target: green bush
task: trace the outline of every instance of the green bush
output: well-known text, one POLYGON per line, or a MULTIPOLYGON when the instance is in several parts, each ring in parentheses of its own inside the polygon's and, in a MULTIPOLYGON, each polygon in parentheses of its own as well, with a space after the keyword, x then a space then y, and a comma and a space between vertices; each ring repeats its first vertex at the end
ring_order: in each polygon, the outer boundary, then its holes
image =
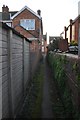
POLYGON ((73 40, 70 42, 70 46, 77 46, 79 44, 74 40, 73 40))

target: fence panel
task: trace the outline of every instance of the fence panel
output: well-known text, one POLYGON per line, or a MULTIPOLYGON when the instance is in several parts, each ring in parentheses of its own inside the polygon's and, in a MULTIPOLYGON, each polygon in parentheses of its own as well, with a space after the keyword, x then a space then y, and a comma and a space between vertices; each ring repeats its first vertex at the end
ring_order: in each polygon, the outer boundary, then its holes
POLYGON ((16 114, 19 108, 20 104, 21 104, 23 99, 22 100, 23 96, 23 39, 18 36, 14 34, 12 35, 11 48, 11 52, 12 56, 11 54, 11 59, 12 63, 11 61, 12 67, 12 81, 11 79, 12 85, 12 94, 13 108, 14 116, 16 114))
POLYGON ((9 80, 8 82, 9 77, 8 72, 8 32, 4 29, 2 29, 2 116, 7 117, 9 117, 9 97, 8 97, 9 95, 8 86, 9 88, 8 84, 9 80))
MULTIPOLYGON (((25 96, 26 89, 30 79, 31 79, 35 72, 40 59, 41 55, 38 48, 35 52, 30 52, 30 44, 29 40, 28 40, 11 28, 4 24, 3 24, 2 28, 0 23, 0 25, 0 118, 4 118, 15 117, 19 111, 23 103, 23 101, 25 97, 24 94, 25 96), (2 114, 1 112, 2 110, 2 114)), ((38 45, 38 40, 37 43, 38 45)))
POLYGON ((24 92, 26 89, 26 87, 28 83, 29 77, 29 73, 30 75, 29 71, 30 67, 29 69, 30 65, 30 58, 29 49, 30 51, 29 43, 27 41, 26 42, 24 38, 24 92))
POLYGON ((27 86, 26 86, 29 79, 29 53, 30 55, 29 48, 29 41, 28 41, 21 35, 16 32, 16 34, 12 29, 3 26, 2 30, 0 25, 0 118, 4 118, 15 117, 19 111, 23 103, 24 97, 24 93, 26 89, 27 86))

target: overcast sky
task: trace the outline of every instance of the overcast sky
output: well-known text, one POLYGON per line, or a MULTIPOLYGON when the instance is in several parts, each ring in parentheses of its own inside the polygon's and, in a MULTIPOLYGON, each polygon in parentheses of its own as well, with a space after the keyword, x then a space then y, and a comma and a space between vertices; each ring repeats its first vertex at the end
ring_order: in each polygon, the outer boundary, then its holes
POLYGON ((26 5, 31 9, 36 12, 39 8, 41 10, 41 14, 43 22, 43 26, 44 34, 47 32, 49 36, 55 36, 60 35, 60 33, 64 30, 64 26, 67 26, 69 24, 69 20, 71 19, 75 19, 77 17, 78 13, 78 3, 80 0, 0 0, 0 12, 2 9, 3 4, 7 5, 8 6, 10 11, 14 10, 15 11, 17 10, 18 11, 24 7, 26 5))

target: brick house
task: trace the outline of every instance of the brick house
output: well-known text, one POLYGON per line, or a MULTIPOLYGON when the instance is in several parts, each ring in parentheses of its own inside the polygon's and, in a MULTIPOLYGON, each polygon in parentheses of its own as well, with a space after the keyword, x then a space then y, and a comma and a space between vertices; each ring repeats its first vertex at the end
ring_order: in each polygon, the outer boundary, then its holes
POLYGON ((42 43, 43 29, 42 21, 41 12, 40 10, 36 11, 38 12, 36 13, 28 7, 27 6, 23 7, 20 11, 9 11, 9 10, 8 6, 3 5, 2 10, 2 12, 0 14, 0 20, 2 20, 2 21, 7 23, 7 24, 13 28, 25 37, 32 41, 31 48, 30 46, 32 52, 33 51, 38 51, 36 50, 41 49, 41 44, 39 43, 42 43))
POLYGON ((32 11, 29 7, 25 6, 19 11, 9 11, 9 10, 8 6, 3 5, 2 10, 2 12, 0 12, 0 21, 4 22, 5 23, 9 26, 16 30, 17 31, 25 37, 31 41, 30 48, 30 67, 31 65, 30 71, 31 77, 33 76, 36 70, 40 59, 42 55, 41 54, 42 45, 43 31, 43 26, 42 21, 41 12, 39 9, 36 14, 33 10, 32 11))
POLYGON ((78 43, 78 40, 80 28, 80 15, 78 16, 74 19, 75 20, 70 19, 70 23, 68 27, 66 27, 65 25, 64 30, 60 35, 61 36, 65 39, 68 38, 68 43, 71 43, 69 42, 74 41, 78 43))
POLYGON ((49 36, 49 43, 51 43, 55 40, 60 40, 62 38, 59 36, 49 36))
POLYGON ((47 51, 47 32, 44 36, 43 34, 42 45, 42 53, 46 53, 47 51))

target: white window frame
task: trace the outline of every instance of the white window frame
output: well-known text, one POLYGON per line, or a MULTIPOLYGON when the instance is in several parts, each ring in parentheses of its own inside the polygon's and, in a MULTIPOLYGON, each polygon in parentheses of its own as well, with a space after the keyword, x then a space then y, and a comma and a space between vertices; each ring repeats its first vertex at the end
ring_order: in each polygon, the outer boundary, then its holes
MULTIPOLYGON (((35 19, 22 19, 20 20, 20 26, 21 26, 27 30, 35 30, 35 19), (34 25, 33 25, 33 28, 31 28, 31 26, 30 26, 30 29, 29 26, 27 26, 28 25, 28 22, 31 22, 31 20, 32 20, 34 25), (23 23, 22 23, 23 22, 23 23)), ((30 23, 29 24, 30 24, 30 23)))
POLYGON ((42 45, 44 45, 44 41, 42 41, 42 45))
POLYGON ((42 46, 42 52, 44 52, 44 46, 42 46))

